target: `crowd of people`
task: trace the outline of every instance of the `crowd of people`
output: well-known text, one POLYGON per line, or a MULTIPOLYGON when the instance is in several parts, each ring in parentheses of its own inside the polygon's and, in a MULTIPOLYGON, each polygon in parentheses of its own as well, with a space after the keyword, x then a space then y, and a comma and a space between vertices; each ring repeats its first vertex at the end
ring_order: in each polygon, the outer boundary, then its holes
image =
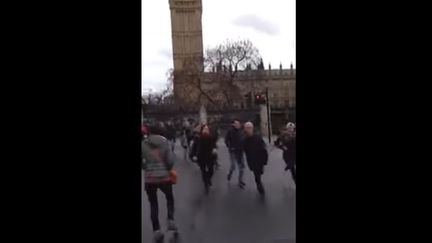
MULTIPOLYGON (((158 189, 164 193, 167 201, 168 219, 168 230, 176 232, 177 227, 174 221, 174 205, 173 186, 176 182, 177 174, 173 168, 176 161, 174 153, 176 138, 180 136, 180 143, 183 149, 183 155, 176 156, 187 162, 195 163, 200 167, 202 180, 206 195, 210 192, 213 174, 219 167, 217 142, 220 136, 220 132, 217 126, 196 123, 192 121, 184 120, 180 127, 172 122, 161 122, 151 125, 142 125, 142 153, 145 184, 145 188, 150 205, 152 226, 153 226, 155 242, 162 242, 164 237, 159 225, 157 191, 158 189)), ((234 119, 225 135, 224 142, 229 152, 230 164, 227 180, 231 181, 234 173, 238 167, 238 186, 243 189, 246 185, 244 181, 245 161, 254 176, 257 190, 260 195, 264 195, 265 191, 261 178, 264 172, 264 168, 267 164, 269 155, 266 144, 261 136, 256 133, 252 122, 247 122, 242 125, 239 120, 234 119)), ((284 128, 275 142, 275 146, 283 151, 282 157, 286 165, 285 171, 289 170, 295 183, 296 180, 296 132, 294 123, 290 122, 284 128)))

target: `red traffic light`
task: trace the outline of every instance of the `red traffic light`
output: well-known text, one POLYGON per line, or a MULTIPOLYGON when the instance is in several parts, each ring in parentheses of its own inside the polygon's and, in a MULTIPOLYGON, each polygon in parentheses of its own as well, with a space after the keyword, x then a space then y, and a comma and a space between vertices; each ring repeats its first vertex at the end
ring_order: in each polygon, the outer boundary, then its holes
POLYGON ((261 104, 265 104, 265 100, 263 96, 260 94, 259 94, 255 96, 255 102, 257 105, 261 104))

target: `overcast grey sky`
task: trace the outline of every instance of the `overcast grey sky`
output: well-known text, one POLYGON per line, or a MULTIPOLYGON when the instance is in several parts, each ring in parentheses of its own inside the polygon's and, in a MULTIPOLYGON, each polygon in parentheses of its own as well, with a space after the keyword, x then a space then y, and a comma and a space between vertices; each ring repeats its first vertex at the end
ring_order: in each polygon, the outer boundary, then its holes
MULTIPOLYGON (((228 39, 250 39, 259 50, 267 70, 270 61, 272 68, 279 68, 280 62, 285 69, 292 63, 296 67, 295 36, 295 0, 202 0, 203 8, 202 20, 204 49, 218 45, 228 39)), ((150 89, 158 92, 166 86, 166 72, 173 67, 172 52, 169 0, 142 0, 142 93, 146 92, 150 89)))

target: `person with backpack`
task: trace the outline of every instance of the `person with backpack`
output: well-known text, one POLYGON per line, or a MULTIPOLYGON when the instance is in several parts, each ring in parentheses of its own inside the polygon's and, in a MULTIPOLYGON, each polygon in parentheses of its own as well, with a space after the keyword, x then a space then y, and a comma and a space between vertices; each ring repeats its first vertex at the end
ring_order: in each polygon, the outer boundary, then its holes
POLYGON ((291 122, 289 122, 281 133, 277 140, 275 142, 275 146, 283 150, 283 158, 286 164, 285 171, 290 170, 294 182, 296 182, 296 171, 295 167, 296 159, 296 139, 295 124, 291 122))
POLYGON ((262 137, 254 134, 254 125, 250 122, 246 122, 244 126, 245 134, 246 136, 243 142, 243 147, 246 157, 247 162, 250 170, 254 173, 255 180, 257 187, 258 192, 262 195, 265 193, 264 188, 262 184, 261 177, 264 172, 264 166, 267 165, 268 155, 267 148, 266 150, 266 145, 262 137))
POLYGON ((164 193, 167 201, 168 221, 168 230, 177 232, 177 228, 174 219, 174 204, 173 185, 175 182, 175 172, 172 170, 175 162, 174 156, 170 148, 169 142, 165 137, 161 136, 163 131, 160 125, 157 125, 149 128, 149 135, 146 139, 142 141, 142 155, 145 183, 145 190, 147 194, 150 205, 151 217, 152 225, 154 233, 154 242, 163 242, 164 234, 161 232, 158 214, 159 212, 157 193, 158 189, 164 193))
POLYGON ((227 134, 225 138, 225 143, 229 151, 231 166, 229 172, 227 176, 228 181, 230 181, 237 164, 239 168, 239 174, 238 183, 239 187, 243 189, 245 185, 243 180, 245 164, 244 165, 242 142, 243 138, 243 134, 241 128, 241 124, 239 120, 235 119, 231 122, 231 127, 227 134))
POLYGON ((212 183, 211 181, 214 171, 216 156, 216 140, 215 136, 211 134, 210 129, 207 125, 202 125, 199 137, 196 142, 196 152, 197 162, 201 170, 202 176, 203 181, 206 193, 208 193, 212 183))

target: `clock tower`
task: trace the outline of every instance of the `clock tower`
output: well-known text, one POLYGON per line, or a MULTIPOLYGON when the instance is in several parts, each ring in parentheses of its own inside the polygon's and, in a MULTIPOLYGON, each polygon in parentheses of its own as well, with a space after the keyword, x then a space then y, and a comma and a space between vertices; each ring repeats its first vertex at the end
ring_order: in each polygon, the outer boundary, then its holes
POLYGON ((188 64, 192 64, 199 71, 204 71, 203 64, 203 49, 202 26, 202 0, 169 0, 169 3, 171 15, 171 20, 172 42, 174 69, 174 95, 178 101, 180 91, 179 89, 181 85, 181 78, 176 78, 177 74, 185 69, 188 64))

